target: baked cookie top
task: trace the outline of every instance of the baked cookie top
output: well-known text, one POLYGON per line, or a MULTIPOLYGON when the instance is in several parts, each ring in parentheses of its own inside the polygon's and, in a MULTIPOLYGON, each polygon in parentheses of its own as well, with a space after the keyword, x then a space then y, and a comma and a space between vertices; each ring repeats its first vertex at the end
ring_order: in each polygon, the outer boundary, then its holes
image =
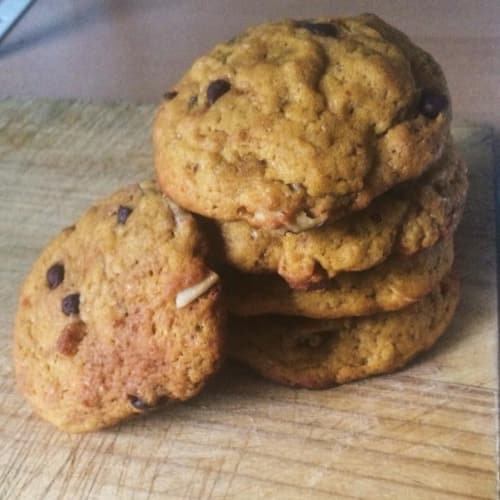
POLYGON ((340 272, 365 270, 379 264, 392 254, 410 255, 429 247, 455 230, 463 211, 468 186, 466 166, 451 146, 445 152, 437 165, 417 180, 401 185, 373 201, 367 208, 333 223, 299 233, 256 229, 244 222, 214 222, 213 234, 220 236, 218 244, 221 248, 217 252, 230 266, 247 273, 278 272, 292 287, 303 288, 332 278, 340 272))
POLYGON ((88 209, 76 225, 66 229, 51 242, 38 258, 21 289, 14 336, 14 359, 18 386, 38 414, 64 430, 75 432, 95 430, 168 400, 184 400, 196 394, 219 365, 222 347, 223 319, 218 278, 205 264, 205 242, 195 219, 160 193, 155 183, 148 181, 117 192, 88 209))
POLYGON ((291 288, 278 275, 261 275, 237 273, 230 273, 224 277, 224 282, 229 310, 232 314, 244 316, 253 316, 265 314, 273 314, 319 318, 333 318, 368 315, 383 311, 397 310, 417 301, 431 291, 451 270, 454 255, 452 238, 448 238, 413 256, 392 256, 379 265, 366 271, 341 273, 320 288, 309 290, 299 290, 291 288))
POLYGON ((391 372, 405 365, 417 354, 431 347, 450 323, 459 299, 459 284, 455 278, 447 277, 424 299, 402 310, 364 317, 332 320, 320 320, 267 316, 240 319, 235 317, 230 327, 229 348, 230 356, 249 365, 264 377, 283 384, 314 389, 324 388, 377 374, 391 372))
POLYGON ((449 132, 451 114, 448 90, 442 71, 432 57, 414 44, 403 34, 374 15, 363 15, 358 17, 276 22, 253 27, 228 42, 220 44, 195 62, 183 78, 166 94, 154 121, 154 139, 157 176, 162 189, 185 209, 220 220, 244 220, 255 227, 280 228, 298 232, 317 226, 351 211, 365 208, 372 199, 394 185, 418 176, 438 159, 449 132))

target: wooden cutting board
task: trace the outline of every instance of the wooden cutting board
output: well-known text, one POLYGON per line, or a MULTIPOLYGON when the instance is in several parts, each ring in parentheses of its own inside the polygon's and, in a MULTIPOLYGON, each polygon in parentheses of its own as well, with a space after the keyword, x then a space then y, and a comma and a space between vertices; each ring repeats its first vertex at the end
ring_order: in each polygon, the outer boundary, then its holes
POLYGON ((153 175, 150 137, 151 107, 122 104, 97 105, 80 102, 0 99, 0 466, 0 498, 121 498, 270 498, 274 499, 371 498, 419 499, 496 498, 497 328, 492 134, 488 127, 457 125, 453 132, 469 163, 471 184, 468 207, 457 237, 457 266, 463 278, 463 297, 456 319, 436 348, 399 373, 323 391, 292 390, 267 383, 246 370, 229 364, 197 399, 98 433, 79 436, 62 434, 32 415, 29 407, 15 391, 10 357, 12 326, 20 282, 41 249, 51 237, 74 220, 90 202, 116 188, 153 175))

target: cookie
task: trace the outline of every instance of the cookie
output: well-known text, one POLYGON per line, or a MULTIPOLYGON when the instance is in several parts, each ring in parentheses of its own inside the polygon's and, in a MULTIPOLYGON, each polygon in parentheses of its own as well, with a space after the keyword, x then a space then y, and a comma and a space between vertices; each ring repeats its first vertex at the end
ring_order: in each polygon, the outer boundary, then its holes
POLYGON ((378 198, 364 210, 346 217, 332 224, 297 234, 255 229, 245 222, 216 223, 212 231, 220 236, 218 255, 231 266, 246 273, 278 273, 294 288, 304 288, 334 277, 339 272, 364 270, 379 264, 392 254, 411 255, 435 244, 441 239, 453 233, 462 215, 468 186, 466 166, 453 147, 449 147, 438 165, 419 179, 398 187, 378 198))
POLYGON ((92 431, 115 423, 127 417, 154 407, 165 401, 184 400, 194 396, 218 367, 221 359, 224 318, 218 277, 205 264, 206 243, 195 219, 160 193, 156 184, 149 181, 117 192, 88 209, 76 225, 66 229, 51 242, 36 261, 21 290, 14 334, 14 362, 18 386, 38 414, 61 429, 70 432, 92 431))
POLYGON ((414 256, 398 256, 390 258, 380 265, 366 271, 341 273, 324 287, 312 290, 298 290, 289 287, 286 282, 275 275, 254 275, 238 273, 231 273, 224 279, 229 311, 235 315, 248 316, 271 314, 302 316, 313 318, 334 318, 367 315, 383 311, 397 310, 419 300, 433 289, 450 271, 453 261, 453 242, 450 238, 414 256))
POLYGON ((430 348, 446 329, 454 313, 459 297, 459 286, 456 278, 448 277, 423 299, 400 311, 382 313, 374 316, 328 320, 267 316, 252 318, 235 318, 230 327, 229 346, 229 356, 249 365, 264 377, 282 384, 313 389, 325 388, 374 375, 391 372, 404 366, 417 354, 430 348))
POLYGON ((367 206, 373 198, 400 182, 417 177, 439 159, 449 134, 451 111, 447 86, 441 69, 431 56, 415 45, 403 34, 374 15, 363 15, 358 17, 301 21, 286 21, 255 26, 228 42, 220 44, 195 62, 183 78, 166 94, 154 121, 155 160, 158 180, 163 190, 185 209, 222 221, 243 220, 256 227, 303 231, 367 206))

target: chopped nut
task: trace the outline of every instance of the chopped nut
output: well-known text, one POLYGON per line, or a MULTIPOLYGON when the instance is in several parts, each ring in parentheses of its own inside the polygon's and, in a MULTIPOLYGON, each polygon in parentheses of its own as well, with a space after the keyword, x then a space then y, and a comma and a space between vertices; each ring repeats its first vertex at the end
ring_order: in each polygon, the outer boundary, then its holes
POLYGON ((390 292, 396 296, 401 300, 404 301, 404 305, 408 305, 414 303, 417 299, 401 292, 398 288, 394 286, 390 286, 389 288, 390 292))
POLYGON ((149 180, 145 180, 139 183, 139 187, 143 192, 149 190, 154 190, 155 188, 155 181, 148 179, 149 180))
POLYGON ((180 225, 181 224, 187 219, 188 213, 178 206, 178 205, 171 201, 167 199, 167 202, 172 213, 173 214, 176 225, 180 225))
POLYGON ((199 283, 181 291, 176 295, 176 307, 180 308, 184 307, 192 302, 202 295, 208 290, 219 280, 219 276, 215 273, 211 271, 205 279, 199 283))
POLYGON ((325 216, 314 217, 310 217, 303 211, 297 215, 294 223, 287 224, 287 230, 294 232, 299 232, 316 227, 322 224, 325 220, 325 216))

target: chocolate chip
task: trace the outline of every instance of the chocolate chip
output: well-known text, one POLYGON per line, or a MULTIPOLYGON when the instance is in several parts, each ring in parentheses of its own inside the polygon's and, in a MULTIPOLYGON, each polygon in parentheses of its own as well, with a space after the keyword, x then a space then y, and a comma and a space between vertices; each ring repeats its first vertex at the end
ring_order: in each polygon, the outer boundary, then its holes
POLYGON ((152 405, 149 404, 140 398, 134 395, 127 395, 128 400, 133 407, 137 410, 142 411, 146 411, 152 408, 152 405))
POLYGON ((133 211, 130 207, 120 205, 120 206, 117 213, 117 219, 118 223, 123 224, 125 224, 128 218, 132 212, 133 211))
POLYGON ((167 91, 163 96, 164 99, 168 101, 174 99, 178 94, 178 92, 174 90, 172 91, 167 91))
POLYGON ((206 94, 207 96, 207 101, 209 105, 213 105, 218 99, 230 90, 231 84, 227 80, 220 79, 213 81, 209 84, 206 94))
POLYGON ((127 398, 130 404, 137 410, 142 412, 150 410, 163 404, 167 402, 168 398, 164 396, 160 397, 158 400, 153 403, 148 403, 137 396, 129 394, 128 393, 127 398))
POLYGON ((328 23, 316 23, 308 21, 299 21, 295 23, 296 27, 305 29, 312 33, 316 35, 328 37, 338 37, 338 32, 337 28, 334 24, 328 23))
POLYGON ((419 109, 422 114, 427 117, 432 119, 437 117, 443 110, 447 108, 448 104, 448 99, 445 95, 426 90, 425 89, 422 93, 419 104, 419 109))
POLYGON ((377 224, 379 224, 382 220, 380 214, 376 213, 375 213, 371 215, 371 220, 377 224))
POLYGON ((62 306, 61 308, 63 313, 68 316, 79 313, 80 299, 80 293, 74 293, 66 296, 62 299, 62 306))
POLYGON ((47 285, 51 289, 55 289, 63 282, 65 273, 64 266, 60 263, 53 264, 47 271, 46 276, 47 285))
POLYGON ((136 410, 143 411, 150 409, 150 405, 143 400, 138 397, 134 395, 127 395, 127 398, 129 402, 136 410))

